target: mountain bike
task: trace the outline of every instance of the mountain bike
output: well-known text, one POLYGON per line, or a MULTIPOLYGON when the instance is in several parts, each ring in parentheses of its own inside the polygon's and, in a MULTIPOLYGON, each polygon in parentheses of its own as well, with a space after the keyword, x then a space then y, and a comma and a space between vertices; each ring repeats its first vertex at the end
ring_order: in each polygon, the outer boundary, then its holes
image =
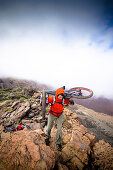
MULTIPOLYGON (((65 90, 64 97, 64 99, 69 99, 73 98, 82 99, 87 99, 93 96, 93 91, 90 89, 82 87, 78 87, 72 88, 68 90, 65 89, 65 86, 62 86, 64 87, 60 87, 63 88, 65 90)), ((40 104, 41 104, 42 116, 44 120, 45 118, 45 110, 46 106, 45 104, 46 98, 50 95, 54 95, 55 97, 56 91, 57 90, 50 90, 44 91, 44 89, 41 93, 40 104)))

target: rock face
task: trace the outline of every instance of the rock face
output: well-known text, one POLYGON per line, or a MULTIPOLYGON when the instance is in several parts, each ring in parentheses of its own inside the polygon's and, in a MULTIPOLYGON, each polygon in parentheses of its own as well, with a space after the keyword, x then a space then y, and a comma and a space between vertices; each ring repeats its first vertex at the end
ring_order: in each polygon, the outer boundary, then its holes
POLYGON ((11 134, 9 138, 7 138, 1 143, 0 148, 0 169, 8 170, 12 169, 19 170, 23 170, 27 168, 27 169, 42 170, 46 169, 47 170, 53 169, 53 168, 55 165, 55 156, 54 152, 50 149, 50 147, 45 145, 45 141, 43 137, 36 132, 32 131, 27 131, 23 130, 23 131, 19 132, 21 131, 16 132, 13 134, 11 134))

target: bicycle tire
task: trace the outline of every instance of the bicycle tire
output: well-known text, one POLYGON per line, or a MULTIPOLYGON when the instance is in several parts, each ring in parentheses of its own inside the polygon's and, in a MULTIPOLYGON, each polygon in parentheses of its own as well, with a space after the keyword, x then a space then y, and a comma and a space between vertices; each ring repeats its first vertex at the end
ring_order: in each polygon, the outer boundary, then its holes
POLYGON ((87 99, 93 96, 93 91, 90 89, 82 87, 74 87, 76 88, 72 88, 68 91, 71 92, 78 89, 86 91, 89 93, 87 96, 77 96, 72 94, 71 96, 72 98, 83 99, 87 99))

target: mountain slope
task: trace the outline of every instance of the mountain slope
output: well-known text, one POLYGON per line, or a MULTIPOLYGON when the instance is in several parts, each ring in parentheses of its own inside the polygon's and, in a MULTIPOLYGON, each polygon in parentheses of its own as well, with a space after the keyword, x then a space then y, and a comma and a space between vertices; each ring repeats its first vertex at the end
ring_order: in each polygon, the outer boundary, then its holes
POLYGON ((26 80, 22 79, 24 80, 21 79, 9 78, 0 78, 0 89, 4 89, 18 87, 22 87, 32 89, 40 90, 44 89, 48 89, 48 87, 46 85, 40 84, 34 81, 30 81, 26 80))
POLYGON ((97 97, 99 98, 95 97, 91 97, 93 98, 85 99, 86 100, 82 99, 81 100, 75 99, 75 101, 76 103, 84 106, 90 109, 92 109, 96 111, 96 112, 100 112, 113 116, 113 100, 112 99, 108 99, 104 97, 97 97))

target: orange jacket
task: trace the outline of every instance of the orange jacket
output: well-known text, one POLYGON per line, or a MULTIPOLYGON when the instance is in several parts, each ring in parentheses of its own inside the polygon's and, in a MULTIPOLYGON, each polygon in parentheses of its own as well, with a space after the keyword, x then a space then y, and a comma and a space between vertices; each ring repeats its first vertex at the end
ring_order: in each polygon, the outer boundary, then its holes
MULTIPOLYGON (((58 117, 62 114, 63 110, 63 102, 62 104, 63 100, 59 100, 58 97, 58 95, 63 93, 64 95, 64 89, 60 88, 56 90, 55 101, 55 102, 50 108, 49 113, 50 113, 58 117)), ((51 103, 52 105, 53 101, 53 96, 49 97, 48 98, 48 103, 51 103)), ((64 104, 69 104, 69 100, 68 99, 64 99, 64 104)))

